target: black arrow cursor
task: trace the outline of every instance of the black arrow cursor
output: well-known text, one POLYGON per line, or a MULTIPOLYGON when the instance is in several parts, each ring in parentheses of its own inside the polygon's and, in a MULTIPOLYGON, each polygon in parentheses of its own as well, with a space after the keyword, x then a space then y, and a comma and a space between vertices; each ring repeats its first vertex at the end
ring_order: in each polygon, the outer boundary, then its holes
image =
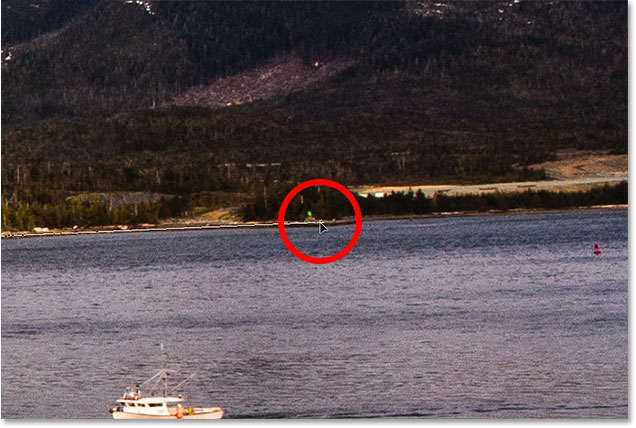
POLYGON ((322 221, 319 221, 319 234, 322 234, 328 231, 328 229, 322 221))

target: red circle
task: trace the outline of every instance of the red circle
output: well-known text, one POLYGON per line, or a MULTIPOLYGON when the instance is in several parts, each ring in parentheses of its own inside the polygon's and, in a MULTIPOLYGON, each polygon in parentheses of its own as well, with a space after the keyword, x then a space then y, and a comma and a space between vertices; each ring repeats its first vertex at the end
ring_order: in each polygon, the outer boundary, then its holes
POLYGON ((283 242, 290 252, 303 261, 316 264, 327 264, 339 260, 351 251, 356 244, 361 233, 362 221, 361 210, 353 194, 341 184, 327 179, 314 179, 301 183, 292 189, 282 202, 278 217, 278 227, 283 242), (327 186, 335 189, 341 192, 349 201, 353 207, 356 219, 356 226, 351 240, 341 251, 333 255, 326 257, 313 257, 303 253, 293 246, 286 233, 284 221, 286 209, 293 198, 301 191, 309 187, 318 185, 327 186))

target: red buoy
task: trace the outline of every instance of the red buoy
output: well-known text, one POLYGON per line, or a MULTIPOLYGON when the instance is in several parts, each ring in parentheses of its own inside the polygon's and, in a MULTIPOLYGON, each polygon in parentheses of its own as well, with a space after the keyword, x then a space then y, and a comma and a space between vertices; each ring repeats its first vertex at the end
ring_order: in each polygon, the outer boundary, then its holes
POLYGON ((594 249, 593 251, 595 255, 599 255, 602 254, 602 251, 600 247, 600 244, 596 243, 594 245, 594 249))

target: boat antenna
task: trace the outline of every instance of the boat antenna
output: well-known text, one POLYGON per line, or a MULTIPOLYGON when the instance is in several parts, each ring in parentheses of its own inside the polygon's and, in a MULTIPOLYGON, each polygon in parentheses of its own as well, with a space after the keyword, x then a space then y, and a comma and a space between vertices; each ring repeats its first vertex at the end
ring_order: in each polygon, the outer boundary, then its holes
POLYGON ((162 367, 161 372, 163 373, 164 387, 163 396, 167 396, 168 394, 168 372, 166 366, 166 355, 164 345, 163 343, 160 343, 161 355, 161 363, 162 367))

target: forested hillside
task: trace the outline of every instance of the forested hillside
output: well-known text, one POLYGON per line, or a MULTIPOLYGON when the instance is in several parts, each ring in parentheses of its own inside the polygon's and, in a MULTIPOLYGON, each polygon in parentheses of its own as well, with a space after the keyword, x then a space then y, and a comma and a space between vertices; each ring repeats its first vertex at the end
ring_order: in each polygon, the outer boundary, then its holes
POLYGON ((218 190, 258 194, 263 184, 279 182, 292 183, 315 177, 334 179, 347 185, 441 182, 482 182, 542 177, 523 166, 551 159, 559 148, 608 148, 625 154, 627 147, 627 6, 625 2, 416 2, 228 2, 98 1, 54 2, 34 2, 40 6, 37 15, 24 2, 3 2, 2 193, 4 207, 23 208, 33 204, 63 204, 68 195, 89 191, 153 191, 186 197, 192 193, 218 190), (296 91, 228 107, 172 106, 172 102, 197 84, 222 89, 223 78, 264 66, 272 57, 296 57, 309 67, 320 67, 320 62, 341 57, 349 67, 296 91))
POLYGON ((75 17, 83 13, 96 0, 36 0, 28 2, 17 0, 4 0, 1 5, 1 12, 2 26, 1 30, 2 46, 12 45, 27 42, 41 35, 55 31, 75 17))
MULTIPOLYGON (((4 123, 24 122, 53 117, 108 115, 127 109, 148 107, 168 101, 172 96, 194 85, 239 72, 279 53, 293 51, 309 62, 318 55, 359 53, 366 37, 382 19, 399 11, 401 4, 388 2, 369 3, 353 2, 273 2, 137 1, 92 1, 84 13, 69 20, 58 30, 25 44, 14 47, 12 58, 3 68, 6 89, 2 93, 4 123)), ((69 15, 78 7, 71 3, 57 6, 62 15, 69 15)), ((10 9, 27 8, 23 13, 33 12, 22 1, 10 9)), ((12 23, 7 21, 7 34, 11 34, 12 23)))

